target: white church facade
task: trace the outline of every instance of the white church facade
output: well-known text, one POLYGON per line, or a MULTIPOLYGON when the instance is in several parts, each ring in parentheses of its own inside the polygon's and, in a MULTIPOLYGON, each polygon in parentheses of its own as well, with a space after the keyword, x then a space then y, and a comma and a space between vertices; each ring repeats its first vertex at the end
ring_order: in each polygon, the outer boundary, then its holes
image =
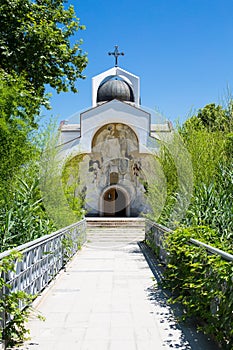
POLYGON ((114 216, 123 217, 138 216, 142 213, 150 210, 146 197, 148 178, 153 176, 152 154, 156 153, 159 147, 160 133, 171 133, 171 124, 167 122, 151 124, 151 114, 140 106, 140 79, 135 75, 122 69, 116 66, 92 78, 92 107, 78 115, 72 122, 63 122, 60 126, 60 148, 64 162, 78 155, 83 155, 79 170, 80 184, 85 195, 85 208, 87 216, 114 216))

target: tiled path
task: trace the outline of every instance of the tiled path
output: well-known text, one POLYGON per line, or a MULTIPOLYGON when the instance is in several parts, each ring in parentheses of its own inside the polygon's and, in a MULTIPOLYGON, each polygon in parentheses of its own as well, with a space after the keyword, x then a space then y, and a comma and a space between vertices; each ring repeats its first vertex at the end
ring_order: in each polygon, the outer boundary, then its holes
POLYGON ((166 303, 166 299, 162 292, 156 287, 156 281, 152 280, 153 275, 137 243, 133 242, 127 245, 118 247, 94 247, 90 244, 84 247, 74 258, 65 271, 61 273, 50 288, 44 292, 37 303, 37 308, 46 318, 45 323, 32 317, 29 326, 31 333, 31 341, 27 342, 21 349, 40 350, 151 350, 175 349, 186 350, 192 349, 199 350, 216 350, 215 345, 205 337, 197 333, 191 328, 182 328, 176 323, 172 310, 166 303))

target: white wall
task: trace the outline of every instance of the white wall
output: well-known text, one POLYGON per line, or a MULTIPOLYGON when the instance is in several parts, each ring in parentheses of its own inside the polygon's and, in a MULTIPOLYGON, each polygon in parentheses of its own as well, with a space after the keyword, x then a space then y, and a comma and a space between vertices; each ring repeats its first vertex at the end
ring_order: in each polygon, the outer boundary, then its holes
MULTIPOLYGON (((91 145, 93 137, 100 127, 106 124, 113 123, 122 123, 127 125, 133 129, 138 138, 139 143, 139 147, 139 151, 142 151, 140 148, 147 144, 147 139, 149 135, 150 125, 150 115, 146 112, 128 104, 117 100, 113 100, 90 110, 81 114, 81 134, 80 145, 84 153, 91 153, 91 145)), ((143 151, 145 151, 143 147, 143 151)))

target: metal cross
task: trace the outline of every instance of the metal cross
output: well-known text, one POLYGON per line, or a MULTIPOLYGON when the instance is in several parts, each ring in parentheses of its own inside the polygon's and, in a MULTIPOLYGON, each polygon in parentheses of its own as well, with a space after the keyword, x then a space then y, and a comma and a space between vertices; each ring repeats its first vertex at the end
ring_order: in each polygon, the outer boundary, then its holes
POLYGON ((115 49, 114 52, 109 52, 108 55, 113 55, 115 58, 115 67, 119 66, 118 65, 118 58, 121 54, 123 57, 124 53, 124 52, 119 53, 121 52, 118 51, 118 47, 119 46, 115 45, 115 49))

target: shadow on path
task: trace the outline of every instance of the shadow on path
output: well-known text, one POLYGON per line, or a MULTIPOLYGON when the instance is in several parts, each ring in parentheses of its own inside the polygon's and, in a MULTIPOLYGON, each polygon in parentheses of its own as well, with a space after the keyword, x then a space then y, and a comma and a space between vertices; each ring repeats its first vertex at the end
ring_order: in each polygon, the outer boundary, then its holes
POLYGON ((137 242, 155 278, 154 286, 147 289, 148 298, 154 306, 154 315, 159 321, 165 333, 167 332, 166 339, 164 345, 172 349, 189 350, 219 350, 220 348, 212 339, 196 329, 197 327, 194 321, 181 322, 179 321, 182 314, 182 307, 178 305, 172 305, 168 303, 169 295, 157 284, 162 281, 162 276, 164 268, 160 263, 151 250, 144 242, 137 242), (179 334, 179 339, 177 339, 177 334, 179 334))

